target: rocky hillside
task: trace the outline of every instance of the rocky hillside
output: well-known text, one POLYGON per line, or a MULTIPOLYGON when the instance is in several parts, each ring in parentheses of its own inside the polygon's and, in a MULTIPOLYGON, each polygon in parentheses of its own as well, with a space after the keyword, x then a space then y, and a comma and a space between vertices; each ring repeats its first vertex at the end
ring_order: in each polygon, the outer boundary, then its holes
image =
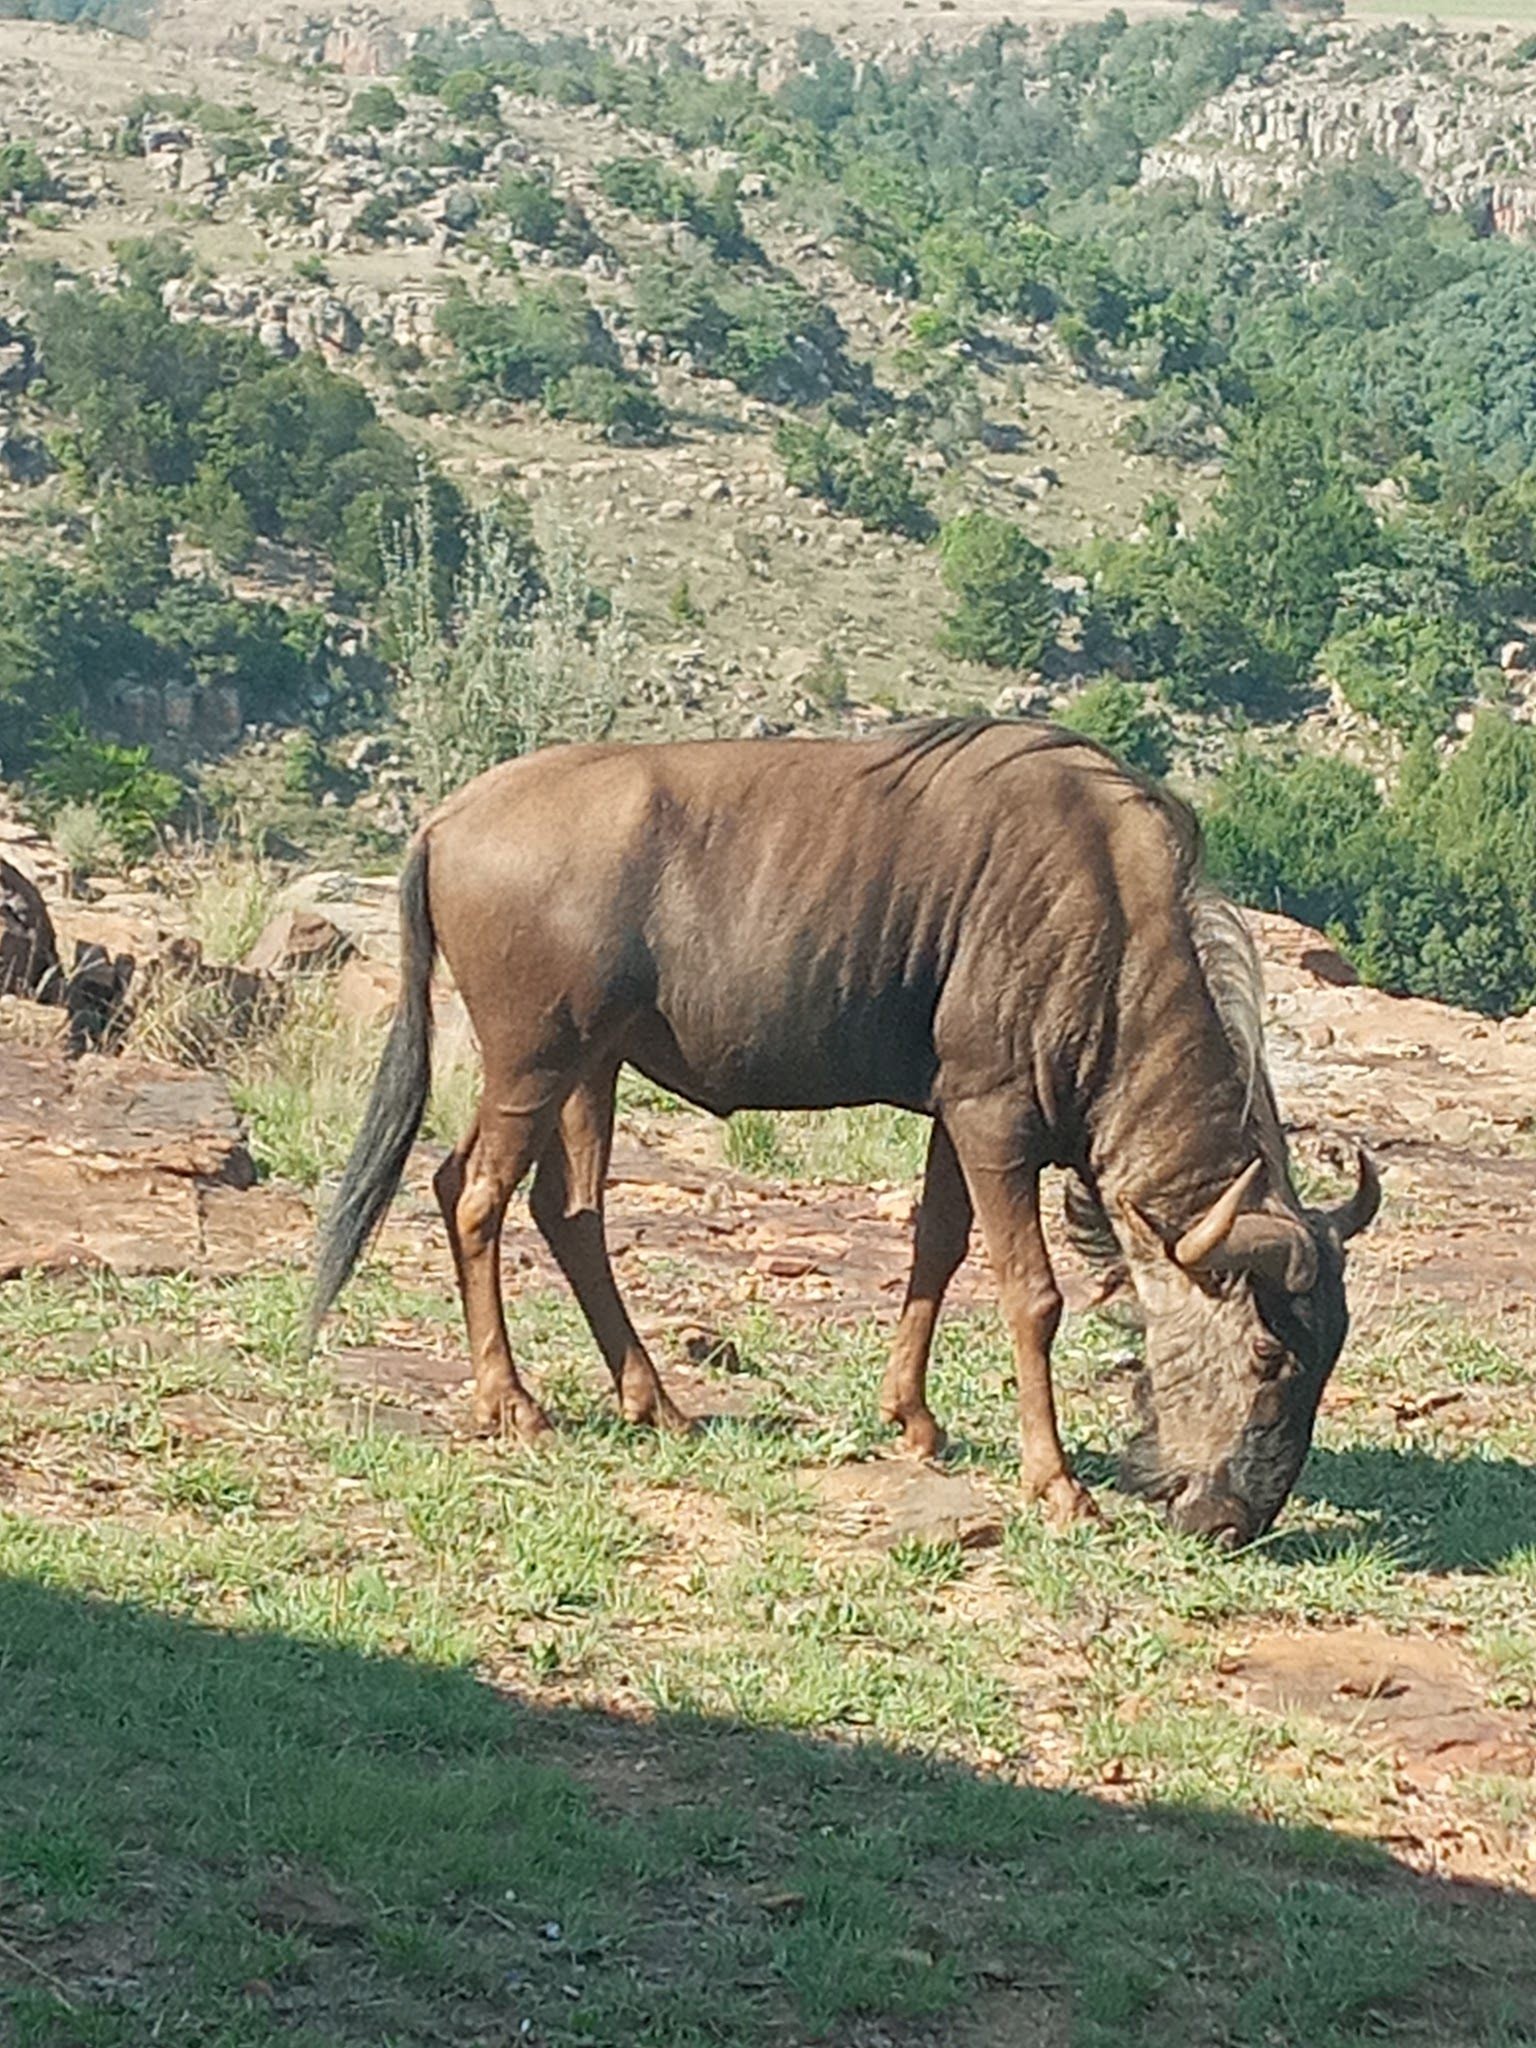
POLYGON ((1338 26, 1319 34, 1307 52, 1280 56, 1262 79, 1240 82, 1205 103, 1173 137, 1150 152, 1141 173, 1146 181, 1194 180, 1204 192, 1220 191, 1241 210, 1273 206, 1325 166, 1375 155, 1412 173, 1438 205, 1469 214, 1486 232, 1521 237, 1536 223, 1536 53, 1521 30, 1471 36, 1401 23, 1389 29, 1338 26))

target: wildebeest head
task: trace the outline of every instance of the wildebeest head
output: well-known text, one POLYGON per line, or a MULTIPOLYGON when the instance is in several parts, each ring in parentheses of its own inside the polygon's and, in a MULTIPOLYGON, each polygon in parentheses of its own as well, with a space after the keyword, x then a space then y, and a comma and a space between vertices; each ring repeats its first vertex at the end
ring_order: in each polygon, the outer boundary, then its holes
POLYGON ((1166 1502, 1174 1527, 1236 1548, 1264 1533, 1283 1506, 1305 1460, 1321 1395, 1349 1326, 1344 1289, 1344 1245, 1374 1218, 1381 1194, 1375 1167, 1362 1151, 1351 1199, 1331 1211, 1243 1206, 1263 1170, 1257 1161, 1179 1238, 1170 1244, 1131 1204, 1122 1204, 1122 1243, 1146 1324, 1146 1368, 1137 1389, 1143 1427, 1125 1455, 1124 1478, 1130 1488, 1166 1502))

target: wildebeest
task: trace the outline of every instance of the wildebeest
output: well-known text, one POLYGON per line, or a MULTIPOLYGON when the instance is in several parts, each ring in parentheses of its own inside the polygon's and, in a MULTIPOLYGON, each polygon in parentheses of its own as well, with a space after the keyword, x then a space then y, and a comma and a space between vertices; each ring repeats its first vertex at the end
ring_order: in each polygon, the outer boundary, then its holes
POLYGON ((1363 1153, 1355 1196, 1332 1212, 1301 1205, 1261 1054, 1257 964, 1239 916, 1200 881, 1198 835, 1187 810, 1082 738, 1045 725, 948 720, 856 740, 806 739, 562 747, 490 770, 445 803, 417 834, 402 875, 403 991, 368 1108, 319 1249, 315 1319, 332 1303, 396 1189, 430 1089, 430 978, 437 948, 449 963, 481 1043, 485 1089, 474 1125, 436 1175, 467 1322, 477 1426, 531 1437, 548 1426, 511 1358, 499 1286, 499 1237, 509 1197, 532 1168, 531 1212, 583 1309, 631 1421, 682 1425, 621 1300, 604 1243, 603 1194, 621 1063, 712 1112, 889 1103, 933 1118, 908 1291, 882 1389, 882 1411, 923 1455, 942 1442, 924 1391, 929 1350, 942 1297, 978 1219, 1016 1352, 1024 1488, 1057 1521, 1093 1512, 1062 1456, 1049 1361, 1062 1306, 1040 1220, 1039 1174, 1053 1164, 1076 1174, 1075 1234, 1123 1262, 1147 1330, 1142 1432, 1127 1457, 1129 1481, 1166 1502, 1178 1527, 1236 1544, 1269 1527, 1301 1469, 1323 1385, 1346 1335, 1343 1244, 1374 1216, 1379 1186, 1363 1153))

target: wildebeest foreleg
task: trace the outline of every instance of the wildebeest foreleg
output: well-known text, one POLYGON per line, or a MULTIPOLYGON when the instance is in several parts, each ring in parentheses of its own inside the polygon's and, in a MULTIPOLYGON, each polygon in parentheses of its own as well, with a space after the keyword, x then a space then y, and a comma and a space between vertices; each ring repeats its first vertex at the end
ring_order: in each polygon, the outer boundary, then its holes
POLYGON ((926 1402, 926 1377, 934 1331, 946 1289, 967 1250, 974 1211, 952 1142, 939 1120, 933 1120, 923 1186, 915 1223, 913 1261, 905 1300, 881 1390, 880 1409, 883 1420, 903 1426, 905 1448, 924 1458, 938 1455, 945 1439, 926 1402))
POLYGON ((507 1334, 500 1289, 500 1235, 507 1204, 528 1166, 549 1120, 501 1113, 488 1120, 485 1104, 475 1125, 439 1169, 434 1182, 460 1286, 474 1377, 473 1416, 476 1429, 487 1432, 510 1431, 527 1441, 549 1429, 548 1418, 517 1375, 507 1334))
POLYGON ((1021 1432, 1021 1477, 1026 1496, 1041 1501, 1048 1520, 1059 1526, 1097 1516, 1093 1501, 1069 1471, 1059 1436, 1051 1379, 1051 1348, 1059 1323, 1062 1305, 1041 1226, 1038 1167, 1022 1159, 1016 1149, 997 1149, 1001 1130, 982 1112, 971 1117, 950 1115, 951 1131, 998 1285, 1000 1302, 1015 1348, 1021 1432))
POLYGON ((566 1101, 558 1126, 537 1167, 529 1205, 536 1223, 567 1280, 609 1368, 625 1420, 681 1431, 689 1425, 668 1395, 618 1293, 606 1243, 603 1197, 612 1140, 616 1070, 609 1069, 578 1087, 566 1101))

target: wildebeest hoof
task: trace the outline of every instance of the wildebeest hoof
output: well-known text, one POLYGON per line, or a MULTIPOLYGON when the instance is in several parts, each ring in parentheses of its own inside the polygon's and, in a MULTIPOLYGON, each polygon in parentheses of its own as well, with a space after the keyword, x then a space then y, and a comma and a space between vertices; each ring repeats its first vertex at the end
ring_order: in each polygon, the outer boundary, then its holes
POLYGON ((472 1432, 478 1436, 511 1439, 530 1445, 552 1432, 552 1424, 543 1409, 531 1397, 507 1394, 485 1402, 477 1399, 473 1407, 472 1432))
POLYGON ((1048 1481, 1037 1495, 1047 1526, 1058 1531, 1080 1524, 1104 1524, 1105 1518, 1089 1491, 1068 1474, 1063 1473, 1048 1481))
POLYGON ((626 1422, 638 1427, 649 1427, 663 1433, 681 1435, 692 1434, 695 1428, 694 1420, 679 1409, 667 1394, 658 1388, 653 1394, 621 1402, 621 1412, 626 1422))
POLYGON ((922 1460, 935 1460, 942 1454, 947 1441, 945 1433, 931 1416, 912 1417, 906 1422, 903 1433, 903 1448, 912 1455, 922 1460))

